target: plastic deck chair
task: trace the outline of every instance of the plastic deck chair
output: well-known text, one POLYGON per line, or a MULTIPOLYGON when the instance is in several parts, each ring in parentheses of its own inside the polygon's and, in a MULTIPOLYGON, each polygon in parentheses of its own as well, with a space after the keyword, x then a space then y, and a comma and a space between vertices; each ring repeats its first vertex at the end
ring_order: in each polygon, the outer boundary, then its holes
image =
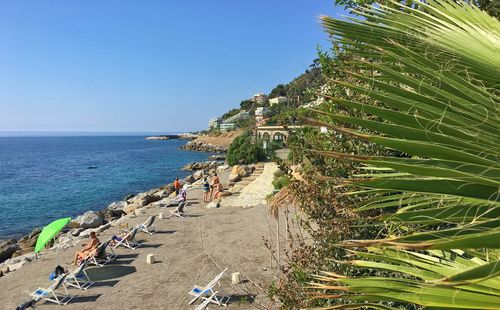
POLYGON ((81 290, 86 290, 94 284, 94 282, 91 282, 85 270, 85 269, 89 262, 89 260, 84 260, 81 264, 67 275, 66 279, 66 283, 68 286, 75 287, 81 290))
POLYGON ((139 227, 135 227, 123 237, 120 237, 120 240, 116 240, 119 241, 112 247, 116 249, 116 248, 120 246, 123 246, 134 250, 138 248, 141 244, 135 240, 135 237, 138 231, 139 231, 139 227))
POLYGON ((170 217, 173 215, 177 216, 181 218, 185 218, 186 216, 184 212, 184 209, 187 204, 187 202, 183 201, 179 203, 175 209, 171 211, 169 217, 170 217))
POLYGON ((39 288, 29 295, 35 298, 39 298, 45 300, 43 301, 55 303, 59 305, 66 305, 74 298, 69 295, 68 291, 65 285, 65 280, 68 274, 63 274, 56 279, 48 288, 39 288), (61 287, 63 288, 66 294, 64 295, 59 295, 54 292, 61 287))
POLYGON ((137 227, 142 231, 150 235, 154 233, 154 222, 156 217, 155 215, 151 215, 143 224, 141 224, 137 227))
POLYGON ((226 268, 204 287, 197 286, 195 285, 191 291, 187 293, 195 297, 188 303, 191 304, 199 298, 205 300, 210 298, 212 300, 208 303, 214 303, 220 306, 225 306, 229 300, 227 297, 220 297, 222 298, 217 297, 214 288, 217 285, 221 286, 219 282, 227 269, 226 268), (225 301, 223 300, 227 298, 228 300, 225 301))

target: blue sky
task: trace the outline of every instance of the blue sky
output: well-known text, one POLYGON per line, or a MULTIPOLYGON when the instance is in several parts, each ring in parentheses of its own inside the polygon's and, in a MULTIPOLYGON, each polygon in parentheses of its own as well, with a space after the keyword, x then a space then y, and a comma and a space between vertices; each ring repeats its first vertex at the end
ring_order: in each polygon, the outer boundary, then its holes
POLYGON ((187 131, 204 129, 209 118, 220 115, 231 108, 239 106, 239 102, 258 92, 269 92, 276 84, 288 82, 305 70, 316 56, 316 45, 330 46, 318 22, 319 15, 339 16, 344 13, 341 8, 335 8, 332 0, 250 0, 134 1, 115 0, 99 1, 41 1, 0 1, 0 131, 187 131))

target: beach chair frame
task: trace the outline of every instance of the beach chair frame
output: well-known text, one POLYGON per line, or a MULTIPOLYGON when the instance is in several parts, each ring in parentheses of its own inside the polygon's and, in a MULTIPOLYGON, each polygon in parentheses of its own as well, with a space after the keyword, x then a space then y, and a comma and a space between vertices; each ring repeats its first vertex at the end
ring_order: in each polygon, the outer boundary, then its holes
POLYGON ((141 243, 135 240, 135 237, 138 231, 139 231, 139 227, 135 227, 128 233, 112 247, 116 249, 117 247, 122 246, 130 249, 135 250, 142 245, 141 243), (131 239, 130 241, 127 239, 131 239))
POLYGON ((32 297, 44 300, 46 302, 50 302, 55 303, 59 305, 67 305, 74 297, 70 295, 65 284, 65 280, 68 274, 63 274, 55 280, 53 284, 52 284, 47 288, 39 288, 29 295, 32 297), (62 295, 56 294, 55 290, 56 290, 62 287, 67 295, 62 295))
POLYGON ((229 301, 230 297, 226 296, 218 297, 216 291, 213 290, 216 285, 222 286, 220 284, 220 280, 224 274, 227 270, 227 267, 219 274, 210 281, 206 286, 202 287, 195 285, 188 294, 195 297, 189 302, 190 305, 196 301, 199 298, 205 301, 210 298, 210 302, 221 306, 226 306, 229 301))
POLYGON ((67 275, 66 280, 65 280, 67 285, 73 287, 77 288, 81 290, 86 290, 94 284, 96 283, 91 281, 87 274, 85 270, 89 262, 89 260, 84 260, 80 265, 67 275), (80 274, 83 277, 79 277, 80 274))
POLYGON ((143 224, 141 224, 138 226, 140 230, 146 233, 151 235, 154 234, 155 229, 154 228, 154 224, 156 216, 155 215, 151 215, 143 224))
POLYGON ((206 308, 213 300, 217 295, 218 292, 217 291, 215 292, 207 298, 204 299, 203 302, 198 305, 194 310, 202 310, 206 308))
POLYGON ((177 205, 175 209, 170 212, 169 216, 170 218, 173 214, 174 215, 181 218, 186 218, 187 216, 184 211, 185 206, 186 208, 187 203, 186 201, 182 201, 177 205))

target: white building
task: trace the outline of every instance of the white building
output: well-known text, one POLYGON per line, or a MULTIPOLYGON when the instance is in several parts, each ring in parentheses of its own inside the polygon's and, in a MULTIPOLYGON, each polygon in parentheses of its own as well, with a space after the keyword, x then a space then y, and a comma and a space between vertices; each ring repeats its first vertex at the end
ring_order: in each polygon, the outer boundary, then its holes
POLYGON ((220 126, 220 130, 226 132, 224 131, 229 131, 235 129, 236 129, 236 125, 233 123, 221 123, 220 126))
POLYGON ((270 106, 271 106, 275 104, 283 103, 287 102, 287 97, 281 96, 278 97, 269 99, 269 102, 270 106))
POLYGON ((216 117, 209 120, 208 124, 208 128, 211 129, 218 129, 220 125, 221 121, 221 119, 220 117, 216 117))
POLYGON ((245 111, 242 111, 235 115, 228 118, 223 121, 223 123, 232 123, 238 121, 238 120, 247 119, 250 117, 249 113, 245 111))
POLYGON ((257 123, 261 122, 264 118, 265 116, 268 112, 269 111, 267 107, 257 107, 255 111, 255 119, 257 123))

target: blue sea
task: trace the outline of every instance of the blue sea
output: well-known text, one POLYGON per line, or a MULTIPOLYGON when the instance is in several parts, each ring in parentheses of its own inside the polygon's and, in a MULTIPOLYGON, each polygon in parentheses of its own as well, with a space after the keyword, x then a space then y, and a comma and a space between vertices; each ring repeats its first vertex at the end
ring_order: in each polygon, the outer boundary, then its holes
POLYGON ((29 232, 35 227, 41 227, 55 219, 68 216, 74 217, 88 210, 96 210, 104 208, 112 202, 121 199, 128 194, 142 192, 172 182, 175 177, 184 177, 189 173, 180 171, 181 167, 189 162, 206 160, 210 154, 184 151, 177 149, 187 141, 179 140, 144 140, 145 136, 70 136, 0 136, 0 239, 20 236, 29 232), (87 169, 94 164, 98 169, 87 169))

